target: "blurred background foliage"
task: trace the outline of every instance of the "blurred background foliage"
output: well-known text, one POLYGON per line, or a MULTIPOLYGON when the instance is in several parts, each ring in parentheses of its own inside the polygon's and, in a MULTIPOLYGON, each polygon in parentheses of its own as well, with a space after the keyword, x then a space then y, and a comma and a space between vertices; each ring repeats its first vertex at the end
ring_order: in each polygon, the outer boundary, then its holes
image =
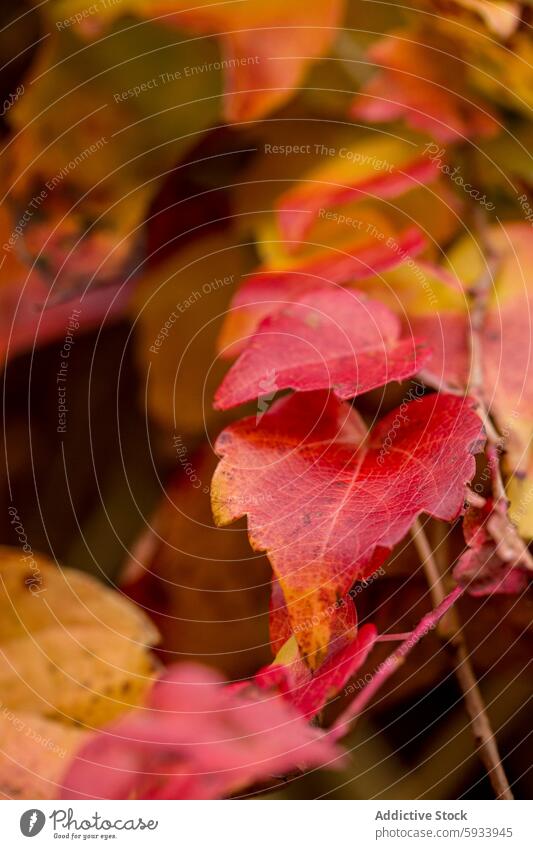
MULTIPOLYGON (((60 311, 34 350, 33 335, 13 337, 3 376, 4 440, 0 521, 1 543, 16 544, 6 508, 15 503, 33 548, 119 588, 145 607, 164 636, 158 654, 165 663, 186 656, 218 665, 231 679, 244 678, 270 659, 268 632, 269 565, 249 548, 244 523, 225 530, 214 528, 209 505, 209 482, 215 464, 210 440, 236 415, 213 411, 212 395, 228 365, 216 358, 216 342, 226 310, 241 280, 261 263, 278 262, 283 248, 272 226, 272 208, 280 194, 318 164, 316 155, 267 156, 266 145, 360 145, 368 138, 377 144, 384 130, 347 117, 353 97, 373 76, 366 49, 386 32, 405 30, 460 57, 467 69, 464 82, 497 109, 505 131, 458 150, 464 172, 492 198, 503 218, 520 215, 517 196, 533 184, 530 114, 533 86, 529 4, 497 3, 503 17, 478 12, 484 4, 418 1, 414 7, 350 0, 325 58, 303 69, 303 82, 270 109, 237 124, 226 121, 223 73, 213 70, 172 81, 121 100, 114 96, 161 74, 217 62, 222 54, 218 39, 146 20, 132 2, 94 42, 73 26, 58 31, 53 22, 76 11, 76 3, 19 4, 1 9, 0 45, 2 102, 23 82, 26 93, 2 118, 3 147, 0 162, 7 190, 2 203, 11 223, 46 179, 102 135, 110 140, 61 183, 46 214, 24 231, 24 249, 0 278, 1 334, 9 337, 15 301, 28 278, 37 303, 42 296, 56 298, 60 311), (121 294, 120 309, 103 312, 76 333, 68 368, 68 427, 57 434, 57 373, 70 299, 88 284, 121 294), (157 353, 149 350, 171 311, 207 282, 231 278, 187 307, 157 353), (518 26, 506 28, 510 7, 521 9, 518 26), (180 457, 186 456, 197 478, 192 482, 180 457)), ((476 756, 467 717, 445 650, 435 635, 427 636, 351 736, 352 762, 342 774, 318 772, 285 783, 275 794, 286 798, 489 798, 490 787, 476 756)), ((532 792, 528 756, 532 602, 530 596, 517 600, 502 597, 464 600, 461 611, 467 638, 509 776, 520 798, 532 792)), ((430 603, 414 546, 405 542, 392 556, 385 575, 358 596, 360 620, 395 624, 397 632, 411 629, 430 603)), ((395 204, 395 215, 421 221, 432 241, 428 255, 439 258, 464 227, 464 198, 444 184, 428 200, 426 187, 395 204)), ((392 408, 408 388, 395 386, 361 399, 367 416, 392 408)), ((459 553, 463 539, 434 522, 430 530, 444 559, 459 553)), ((408 136, 394 121, 384 126, 388 138, 408 136)), ((372 655, 370 671, 382 658, 372 655)))

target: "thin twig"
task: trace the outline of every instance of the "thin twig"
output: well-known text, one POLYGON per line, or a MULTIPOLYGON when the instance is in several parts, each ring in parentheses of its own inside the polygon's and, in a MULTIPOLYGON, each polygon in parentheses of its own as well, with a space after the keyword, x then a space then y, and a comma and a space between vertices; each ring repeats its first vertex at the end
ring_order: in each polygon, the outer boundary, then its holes
MULTIPOLYGON (((454 672, 461 688, 479 756, 486 769, 497 798, 502 799, 514 799, 513 795, 503 767, 494 735, 479 686, 472 667, 461 624, 456 609, 450 608, 445 618, 440 621, 437 631, 450 648, 453 658, 454 672)), ((429 586, 434 605, 441 605, 447 597, 443 583, 443 579, 424 530, 418 518, 412 528, 413 540, 421 559, 429 586)))
POLYGON ((488 453, 489 466, 492 476, 494 500, 501 499, 507 503, 506 495, 499 462, 499 458, 505 441, 494 426, 485 397, 485 387, 483 363, 483 335, 488 307, 496 275, 501 263, 501 258, 494 250, 492 245, 486 234, 485 220, 478 216, 479 241, 483 249, 486 264, 483 272, 469 291, 471 304, 470 317, 471 327, 470 340, 470 372, 467 392, 477 403, 477 411, 484 424, 489 448, 488 453))
POLYGON ((359 694, 340 715, 331 730, 335 740, 343 736, 351 729, 354 720, 359 716, 380 688, 388 679, 403 663, 406 657, 423 636, 436 627, 437 624, 463 593, 464 589, 457 586, 438 606, 423 617, 412 632, 384 662, 380 664, 370 681, 359 694))

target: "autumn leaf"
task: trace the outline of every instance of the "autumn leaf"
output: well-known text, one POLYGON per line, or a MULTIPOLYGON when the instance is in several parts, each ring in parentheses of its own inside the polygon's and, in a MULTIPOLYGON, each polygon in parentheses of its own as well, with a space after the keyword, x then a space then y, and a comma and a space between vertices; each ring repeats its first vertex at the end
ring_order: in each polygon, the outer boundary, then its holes
POLYGON ((440 142, 455 142, 477 137, 490 137, 498 134, 499 124, 494 111, 465 86, 464 62, 453 53, 453 46, 440 39, 428 39, 427 32, 408 29, 390 34, 374 43, 369 50, 368 57, 378 70, 354 101, 351 111, 353 117, 370 122, 390 122, 403 118, 410 127, 424 132, 440 142))
MULTIPOLYGON (((309 271, 329 275, 329 267, 335 264, 335 255, 359 253, 374 250, 388 254, 393 241, 399 254, 404 234, 422 230, 430 242, 434 237, 432 219, 419 221, 410 208, 412 201, 427 189, 434 204, 439 236, 443 232, 442 219, 450 219, 449 194, 441 200, 439 173, 431 159, 423 154, 422 138, 412 135, 404 140, 378 138, 356 128, 331 128, 319 136, 311 121, 301 128, 276 124, 277 138, 269 128, 258 127, 253 137, 257 152, 234 192, 238 227, 245 234, 253 233, 261 261, 260 271, 309 271)), ((383 266, 379 263, 375 269, 378 273, 383 266)), ((367 267, 366 273, 372 273, 372 267, 367 267)))
POLYGON ((330 210, 324 208, 315 220, 304 242, 288 240, 280 233, 278 220, 271 218, 256 232, 264 261, 258 270, 259 274, 264 271, 284 273, 285 278, 288 273, 296 272, 321 276, 336 282, 368 276, 398 264, 405 254, 416 254, 426 247, 426 241, 419 227, 408 220, 396 219, 374 203, 356 201, 330 210))
MULTIPOLYGON (((27 270, 10 278, 6 267, 5 280, 0 281, 0 363, 17 355, 57 340, 64 340, 69 333, 83 334, 105 326, 109 326, 127 316, 130 297, 129 289, 120 285, 101 286, 95 285, 88 291, 74 294, 66 300, 55 300, 45 282, 38 272, 27 270)), ((3 268, 0 275, 4 279, 3 268)))
MULTIPOLYGON (((3 255, 0 261, 0 366, 6 360, 24 352, 59 339, 64 340, 68 330, 81 334, 124 318, 130 294, 129 286, 121 281, 102 285, 96 281, 86 281, 82 289, 66 294, 57 289, 43 267, 36 267, 29 262, 14 235, 15 222, 5 204, 0 207, 0 243, 3 247, 3 255)), ((7 170, 3 168, 3 177, 7 180, 7 170)))
POLYGON ((408 530, 421 511, 450 522, 457 516, 463 503, 465 483, 472 478, 476 466, 472 455, 479 451, 483 441, 481 424, 467 400, 442 393, 410 402, 382 419, 369 433, 358 413, 325 392, 298 394, 277 402, 258 421, 251 417, 226 428, 214 446, 222 460, 213 478, 212 495, 214 515, 219 524, 227 524, 246 514, 251 543, 255 550, 266 550, 285 597, 293 629, 317 615, 320 623, 314 628, 296 634, 301 651, 317 666, 328 644, 332 626, 320 614, 348 591, 355 580, 371 573, 408 530))
POLYGON ((239 173, 239 181, 233 190, 236 225, 245 236, 253 235, 263 264, 270 269, 288 268, 307 260, 321 245, 341 250, 366 240, 398 235, 399 231, 418 225, 429 242, 445 243, 457 232, 460 207, 449 187, 427 155, 427 137, 403 130, 401 136, 371 132, 365 128, 336 121, 327 124, 311 119, 293 121, 278 120, 254 126, 249 139, 256 153, 239 173), (282 229, 282 217, 290 229, 282 229), (425 214, 431 206, 431 216, 425 214))
MULTIPOLYGON (((510 477, 511 517, 525 537, 533 537, 533 512, 529 493, 533 492, 533 463, 531 458, 530 443, 533 433, 533 384, 528 378, 532 364, 530 315, 533 304, 533 291, 531 287, 531 271, 533 260, 530 225, 519 222, 510 222, 502 226, 493 226, 487 233, 487 238, 495 257, 495 267, 489 301, 480 336, 485 395, 505 446, 504 467, 510 477)), ((457 387, 467 387, 470 379, 470 356, 471 332, 467 302, 463 301, 463 309, 447 319, 444 344, 435 346, 435 355, 430 367, 436 381, 440 378, 457 387)), ((448 259, 450 267, 466 288, 473 287, 487 269, 486 261, 481 252, 480 245, 470 238, 464 238, 450 253, 448 259)), ((421 333, 430 331, 426 321, 417 321, 414 328, 421 333)))
MULTIPOLYGON (((216 37, 220 47, 218 65, 224 69, 225 81, 224 113, 227 120, 234 122, 254 120, 282 105, 302 82, 305 74, 312 62, 326 52, 335 35, 336 27, 340 26, 345 0, 331 0, 327 5, 318 0, 299 0, 289 5, 281 0, 272 0, 267 4, 259 0, 248 0, 244 3, 219 4, 204 0, 193 4, 180 0, 125 0, 119 3, 106 4, 97 15, 83 14, 86 0, 60 0, 51 5, 55 19, 61 15, 66 18, 79 13, 78 25, 87 38, 100 34, 103 25, 130 13, 158 23, 162 26, 175 27, 188 32, 216 37)), ((197 59, 197 74, 202 72, 201 62, 197 59)))
POLYGON ((454 568, 454 578, 460 584, 466 586, 472 596, 483 596, 495 593, 515 595, 524 591, 533 572, 533 561, 524 543, 520 538, 515 527, 509 520, 506 504, 489 500, 481 506, 468 506, 463 522, 463 531, 468 548, 463 554, 454 568))
POLYGON ((156 630, 139 609, 89 576, 71 569, 59 569, 44 557, 31 554, 24 556, 10 549, 2 549, 0 563, 2 582, 0 598, 0 688, 4 705, 16 713, 33 713, 64 722, 93 726, 103 724, 141 701, 154 673, 155 665, 148 648, 159 639, 156 630))
MULTIPOLYGON (((530 227, 526 223, 514 221, 488 228, 486 236, 495 258, 486 313, 480 331, 480 344, 485 393, 488 406, 500 432, 504 467, 509 477, 508 490, 511 501, 511 517, 525 537, 533 538, 533 463, 529 446, 533 433, 533 390, 528 376, 531 368, 530 317, 533 302, 530 287, 532 261, 530 227)), ((472 344, 471 305, 477 282, 488 271, 487 261, 479 243, 472 237, 463 237, 448 253, 446 267, 439 267, 419 261, 402 264, 379 277, 370 278, 359 284, 369 296, 381 300, 400 315, 406 331, 431 341, 432 359, 423 370, 424 380, 439 388, 467 391, 471 381, 471 352, 472 344)))
POLYGON ((345 283, 364 280, 376 274, 381 274, 398 265, 408 257, 416 256, 425 246, 422 234, 414 227, 396 237, 380 238, 374 243, 368 242, 347 251, 329 252, 329 255, 302 265, 292 267, 285 271, 271 271, 260 269, 244 281, 233 300, 220 332, 218 346, 222 357, 229 358, 241 352, 248 337, 255 333, 263 319, 279 312, 284 303, 295 301, 310 287, 316 287, 318 281, 336 283, 345 283))
MULTIPOLYGON (((336 652, 356 637, 358 624, 357 611, 351 593, 339 600, 332 608, 328 608, 323 614, 331 620, 331 637, 328 647, 328 656, 332 653, 336 652)), ((293 632, 285 599, 279 583, 276 578, 271 581, 270 616, 270 637, 272 653, 276 656, 283 654, 283 650, 293 638, 293 632)), ((299 623, 308 628, 313 626, 313 622, 299 623)))
POLYGON ((277 203, 277 211, 280 234, 288 240, 301 241, 312 228, 314 217, 327 217, 329 209, 356 199, 375 198, 381 199, 396 198, 425 183, 431 183, 437 179, 438 172, 430 158, 420 155, 418 145, 410 140, 403 141, 365 137, 340 149, 331 148, 335 153, 307 174, 294 187, 283 193, 277 203))
POLYGON ((309 725, 297 711, 280 696, 259 691, 245 692, 227 687, 218 675, 207 667, 193 664, 176 664, 163 674, 152 690, 146 707, 135 711, 93 736, 70 765, 64 777, 61 799, 101 798, 110 799, 213 799, 237 793, 256 781, 272 779, 296 769, 339 764, 342 752, 322 731, 309 725))
MULTIPOLYGON (((319 712, 332 697, 336 696, 362 664, 375 643, 377 632, 373 625, 364 625, 357 633, 357 613, 351 593, 342 598, 330 610, 324 611, 331 624, 331 637, 324 661, 313 672, 302 657, 296 638, 292 633, 288 613, 278 581, 273 581, 271 612, 271 633, 273 645, 279 646, 273 662, 254 675, 254 684, 263 688, 276 688, 304 715, 311 718, 319 712)), ((313 622, 302 624, 308 628, 313 627, 313 622)))
POLYGON ((372 301, 360 292, 323 285, 310 288, 295 301, 284 306, 280 290, 281 311, 264 319, 243 353, 227 375, 215 396, 215 407, 225 409, 263 395, 267 384, 276 391, 288 388, 307 391, 331 387, 339 399, 348 399, 394 380, 400 381, 415 374, 431 358, 430 348, 418 340, 408 337, 400 338, 400 320, 378 301, 372 301))
MULTIPOLYGON (((24 0, 23 14, 7 8, 0 41, 3 75, 0 235, 0 366, 10 358, 4 391, 10 504, 19 503, 28 529, 11 506, 4 529, 20 548, 0 550, 0 794, 9 799, 226 798, 272 789, 285 796, 294 775, 305 796, 333 791, 315 771, 344 762, 338 741, 427 632, 441 625, 385 696, 385 710, 417 698, 453 670, 496 798, 512 798, 513 773, 507 778, 468 652, 483 639, 478 671, 500 670, 487 684, 505 691, 500 726, 524 699, 506 685, 527 660, 527 589, 533 566, 533 393, 531 379, 533 171, 530 160, 533 83, 532 0, 418 0, 409 5, 271 0, 101 0, 24 0), (69 436, 43 484, 46 455, 57 443, 57 365, 75 335, 77 353, 69 368, 69 436), (28 540, 90 559, 118 589, 34 554, 28 540), (105 549, 110 540, 129 553, 119 579, 105 549), (69 467, 78 440, 88 440, 92 462, 69 467), (230 410, 247 403, 240 422, 230 410)), ((372 733, 356 772, 366 777, 353 793, 381 797, 402 775, 380 751, 384 741, 372 733)), ((423 768, 404 792, 417 798, 439 782, 450 799, 466 789, 423 768)), ((438 735, 412 765, 440 763, 438 735)))
POLYGON ((377 633, 374 625, 364 625, 356 636, 336 651, 330 653, 316 671, 311 671, 302 658, 295 637, 291 638, 276 658, 274 663, 257 673, 255 680, 263 688, 278 687, 288 702, 292 704, 308 719, 313 717, 346 686, 347 682, 364 663, 375 642, 377 633))

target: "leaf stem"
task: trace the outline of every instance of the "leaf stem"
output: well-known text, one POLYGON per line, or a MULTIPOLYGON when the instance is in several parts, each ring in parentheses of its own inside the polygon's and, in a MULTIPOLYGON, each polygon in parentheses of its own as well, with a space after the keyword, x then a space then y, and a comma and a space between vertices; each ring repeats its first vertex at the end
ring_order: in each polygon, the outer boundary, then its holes
POLYGON ((442 603, 423 617, 415 628, 400 645, 377 669, 371 680, 358 695, 339 716, 331 730, 336 740, 345 735, 350 728, 350 723, 360 715, 381 687, 403 662, 413 647, 431 630, 435 628, 437 624, 463 593, 464 589, 460 587, 455 587, 442 603))
MULTIPOLYGON (((438 633, 450 648, 452 655, 455 675, 461 688, 479 756, 486 769, 493 788, 498 799, 514 799, 513 795, 502 764, 496 741, 476 677, 472 667, 468 650, 457 611, 450 609, 446 618, 439 623, 438 633)), ((422 525, 418 519, 414 523, 411 533, 425 572, 434 605, 441 606, 447 598, 441 573, 422 525)))
POLYGON ((397 642, 406 640, 409 637, 411 632, 403 632, 401 633, 390 633, 381 634, 376 637, 375 642, 392 642, 396 641, 397 642))
POLYGON ((488 445, 487 452, 493 487, 493 496, 495 501, 502 499, 507 504, 505 489, 500 469, 499 456, 503 448, 504 440, 493 424, 485 398, 483 360, 483 333, 489 301, 495 277, 500 265, 500 257, 494 250, 486 234, 485 220, 478 216, 478 227, 479 239, 486 261, 486 266, 469 293, 471 301, 470 320, 471 325, 470 342, 470 372, 467 393, 476 400, 478 414, 482 420, 486 432, 488 445))

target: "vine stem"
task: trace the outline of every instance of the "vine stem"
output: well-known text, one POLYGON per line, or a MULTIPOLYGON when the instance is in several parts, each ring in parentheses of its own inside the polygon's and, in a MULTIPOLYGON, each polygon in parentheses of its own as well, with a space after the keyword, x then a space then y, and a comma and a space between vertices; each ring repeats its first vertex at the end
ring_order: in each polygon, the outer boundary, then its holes
MULTIPOLYGON (((365 709, 382 686, 404 662, 405 658, 423 637, 431 630, 435 629, 439 622, 453 606, 458 599, 465 591, 464 587, 457 586, 433 610, 424 615, 414 630, 406 634, 395 634, 387 635, 389 640, 394 640, 405 637, 397 648, 377 668, 371 680, 358 695, 337 718, 335 722, 327 732, 328 736, 336 741, 342 738, 352 729, 354 722, 365 709)), ((279 785, 288 781, 293 777, 304 775, 303 771, 298 771, 291 776, 277 777, 278 785, 268 784, 260 784, 246 793, 246 798, 255 798, 272 792, 277 789, 279 785)), ((241 793, 233 798, 243 798, 241 793)))
MULTIPOLYGON (((438 630, 441 637, 450 648, 453 660, 454 672, 462 692, 479 756, 486 769, 494 791, 498 799, 514 799, 502 764, 498 748, 480 689, 473 669, 457 611, 450 607, 445 618, 441 619, 438 630)), ((421 559, 433 602, 438 608, 449 598, 445 592, 442 576, 425 532, 418 518, 411 531, 414 543, 421 559)))
MULTIPOLYGON (((478 219, 478 230, 486 264, 483 271, 470 291, 471 302, 470 369, 468 392, 474 399, 487 436, 487 455, 491 475, 493 496, 496 508, 500 505, 507 511, 508 504, 499 459, 503 441, 492 422, 484 395, 483 349, 483 334, 487 310, 495 276, 500 264, 499 256, 494 252, 486 234, 485 221, 478 219)), ((484 702, 471 662, 458 614, 454 608, 440 624, 439 633, 451 649, 455 675, 461 688, 479 756, 486 769, 497 798, 502 799, 514 799, 502 764, 497 745, 484 702)), ((411 532, 426 575, 433 603, 439 606, 446 597, 443 578, 422 525, 417 518, 411 532)))
POLYGON ((435 628, 437 624, 464 592, 462 587, 457 586, 438 606, 423 617, 415 628, 401 644, 378 667, 370 681, 359 694, 338 717, 331 730, 335 740, 342 737, 350 730, 351 724, 362 712, 388 678, 402 665, 406 657, 414 646, 431 630, 435 628))
POLYGON ((467 391, 474 399, 477 405, 477 411, 483 423, 487 438, 486 455, 492 483, 493 512, 507 519, 502 528, 501 523, 487 522, 487 529, 497 543, 504 560, 511 560, 533 573, 533 557, 520 537, 508 516, 509 501, 507 497, 500 464, 500 458, 505 442, 504 437, 499 434, 492 421, 489 408, 485 398, 483 363, 483 332, 494 279, 500 266, 500 256, 495 252, 488 236, 485 217, 477 210, 477 230, 487 265, 469 292, 471 302, 470 373, 467 391), (502 555, 505 549, 507 556, 502 555))
MULTIPOLYGON (((471 662, 458 615, 453 606, 465 589, 457 587, 446 595, 441 573, 426 535, 418 518, 412 527, 412 535, 423 565, 435 609, 423 618, 411 634, 378 669, 370 682, 341 715, 332 731, 342 737, 342 729, 361 713, 382 685, 404 660, 413 647, 430 628, 438 627, 439 633, 452 651, 455 675, 461 688, 479 756, 486 769, 492 785, 498 799, 514 799, 502 764, 494 734, 471 662)), ((499 258, 494 252, 486 237, 484 222, 480 222, 479 231, 487 265, 470 292, 472 301, 470 347, 470 375, 468 393, 474 398, 487 435, 489 464, 491 473, 494 503, 508 506, 499 460, 499 456, 503 442, 492 422, 484 396, 484 384, 482 338, 487 309, 495 275, 499 266, 499 258)))
MULTIPOLYGON (((487 436, 487 455, 491 476, 493 497, 496 510, 500 504, 506 512, 508 505, 499 459, 503 441, 493 424, 484 395, 483 342, 483 332, 494 279, 500 264, 499 256, 495 253, 487 236, 485 220, 478 214, 477 229, 485 260, 485 268, 470 290, 471 305, 470 366, 468 393, 474 399, 487 436)), ((512 799, 513 795, 503 768, 497 745, 475 674, 472 667, 457 611, 451 609, 446 621, 441 622, 439 630, 442 638, 446 640, 453 654, 455 674, 462 691, 479 755, 487 771, 497 798, 512 799)), ((424 530, 418 519, 412 527, 412 537, 422 562, 434 604, 439 605, 446 597, 442 575, 424 530)))
POLYGON ((469 291, 471 306, 470 314, 471 330, 469 341, 470 347, 470 372, 467 393, 476 400, 478 414, 483 422, 487 438, 487 453, 491 475, 494 500, 508 504, 499 461, 499 456, 505 441, 493 424, 485 398, 484 389, 483 350, 483 333, 489 301, 495 278, 500 266, 500 257, 494 250, 486 234, 486 225, 484 219, 478 214, 477 227, 480 242, 486 261, 486 266, 476 282, 469 291))

